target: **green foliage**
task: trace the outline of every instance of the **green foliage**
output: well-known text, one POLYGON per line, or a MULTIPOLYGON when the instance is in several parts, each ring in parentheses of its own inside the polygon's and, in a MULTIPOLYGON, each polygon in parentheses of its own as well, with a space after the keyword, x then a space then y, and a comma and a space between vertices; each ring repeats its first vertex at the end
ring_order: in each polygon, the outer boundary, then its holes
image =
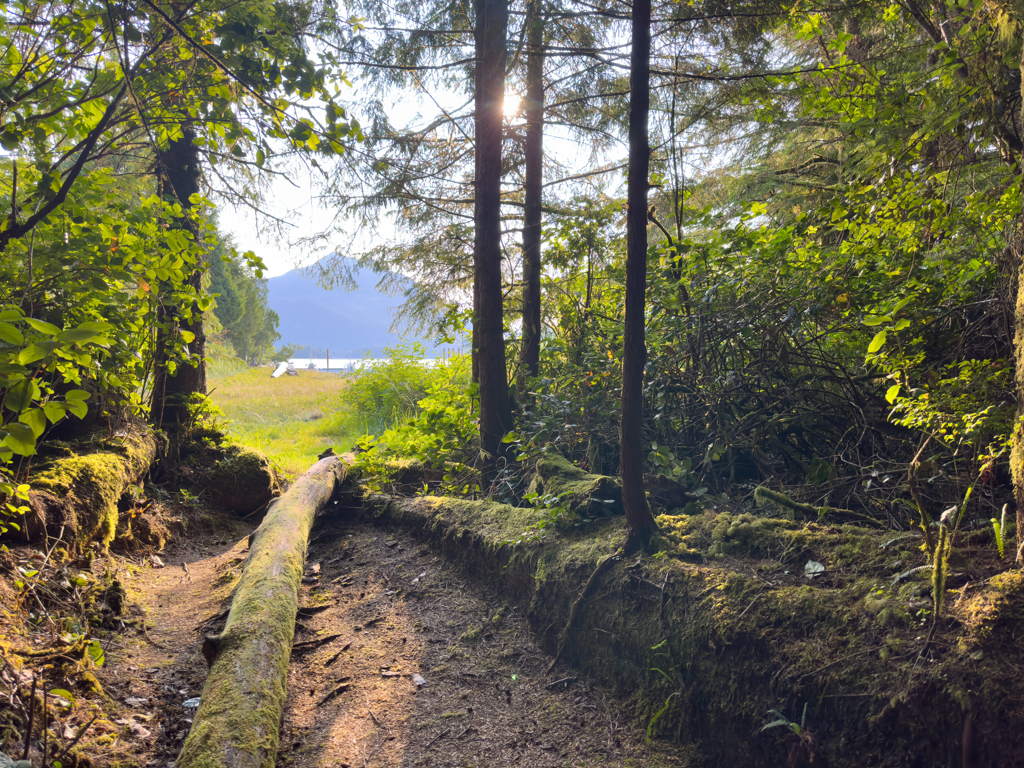
MULTIPOLYGON (((186 283, 186 277, 202 257, 202 248, 186 228, 168 225, 187 215, 178 207, 154 197, 127 198, 110 172, 98 171, 83 178, 60 211, 36 227, 30 240, 17 239, 8 244, 0 274, 0 397, 4 406, 0 426, 0 462, 8 463, 16 455, 32 455, 48 427, 71 414, 83 419, 91 402, 110 413, 143 412, 154 351, 153 340, 162 321, 161 311, 173 306, 186 313, 196 301, 202 309, 209 301, 186 283), (167 286, 157 297, 156 284, 167 286)), ((171 338, 170 363, 174 367, 186 360, 189 334, 181 333, 171 338)), ((25 170, 21 178, 32 178, 25 170)))
POLYGON ((393 425, 375 434, 364 435, 357 443, 364 450, 357 455, 357 464, 370 476, 373 487, 380 487, 389 475, 391 463, 397 460, 415 460, 437 470, 444 470, 440 490, 464 495, 479 489, 476 475, 467 464, 472 455, 471 447, 478 428, 473 409, 475 386, 469 382, 469 359, 465 356, 453 356, 432 364, 424 360, 422 346, 391 348, 386 363, 364 367, 357 380, 342 392, 343 407, 351 414, 361 407, 374 410, 364 420, 393 425))
POLYGON ((419 401, 426 397, 431 386, 446 379, 451 382, 463 381, 466 376, 466 362, 461 358, 435 365, 425 362, 425 350, 421 343, 395 345, 385 349, 385 358, 378 360, 368 357, 364 359, 356 375, 342 394, 341 407, 348 424, 354 429, 369 434, 380 433, 417 413, 419 401))
MULTIPOLYGON (((274 359, 274 345, 280 336, 277 330, 280 318, 267 304, 268 296, 267 281, 254 274, 259 267, 239 256, 228 241, 220 240, 209 254, 210 293, 216 295, 213 313, 233 351, 248 365, 259 365, 265 358, 274 359)), ((212 328, 207 334, 214 335, 212 328)))

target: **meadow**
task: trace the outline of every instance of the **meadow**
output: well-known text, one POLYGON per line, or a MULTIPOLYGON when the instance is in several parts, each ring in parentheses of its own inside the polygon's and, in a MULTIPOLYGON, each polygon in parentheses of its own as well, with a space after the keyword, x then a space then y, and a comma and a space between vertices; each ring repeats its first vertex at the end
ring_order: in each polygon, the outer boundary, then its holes
POLYGON ((310 467, 327 447, 333 447, 338 454, 347 451, 354 440, 353 435, 347 434, 339 407, 340 392, 347 386, 347 379, 340 374, 301 370, 298 376, 285 376, 275 379, 271 378, 272 368, 263 367, 246 369, 211 379, 211 401, 223 412, 227 428, 232 440, 265 453, 290 480, 310 467))

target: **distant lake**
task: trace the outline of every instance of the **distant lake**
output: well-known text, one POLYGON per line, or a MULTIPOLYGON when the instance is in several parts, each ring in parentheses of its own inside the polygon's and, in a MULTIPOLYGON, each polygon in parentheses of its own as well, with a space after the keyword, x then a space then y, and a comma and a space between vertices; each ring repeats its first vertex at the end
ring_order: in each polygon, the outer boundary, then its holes
MULTIPOLYGON (((298 370, 308 370, 311 362, 317 370, 323 372, 348 372, 357 370, 365 366, 371 366, 387 362, 387 358, 360 358, 352 359, 331 357, 329 361, 330 365, 328 369, 328 358, 291 358, 287 361, 298 370)), ((422 361, 425 365, 433 365, 442 358, 427 358, 422 361)))

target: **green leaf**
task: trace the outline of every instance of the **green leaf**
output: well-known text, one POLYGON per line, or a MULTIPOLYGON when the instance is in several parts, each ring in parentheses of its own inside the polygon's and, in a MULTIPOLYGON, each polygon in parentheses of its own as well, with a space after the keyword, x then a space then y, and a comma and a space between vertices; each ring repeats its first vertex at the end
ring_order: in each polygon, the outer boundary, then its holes
POLYGON ((901 385, 897 383, 889 387, 886 393, 885 397, 888 403, 893 404, 900 391, 901 385))
POLYGON ((35 454, 35 438, 32 429, 26 425, 19 422, 11 422, 4 428, 8 433, 3 442, 13 453, 25 456, 30 456, 35 454))
POLYGON ((75 700, 71 692, 64 689, 51 689, 49 694, 63 700, 62 705, 65 706, 69 706, 73 705, 75 700))
POLYGON ((86 652, 89 657, 97 667, 102 667, 105 660, 105 654, 103 648, 98 640, 93 640, 91 644, 86 648, 86 652))
POLYGON ((894 331, 900 331, 905 329, 911 325, 910 321, 906 319, 900 319, 894 327, 894 331))
POLYGON ((887 337, 887 330, 883 330, 877 333, 870 343, 867 350, 868 354, 873 354, 879 351, 886 341, 887 337))
POLYGON ((88 400, 91 394, 87 391, 79 389, 71 389, 64 396, 66 401, 81 401, 88 400))
POLYGON ((18 356, 19 363, 23 365, 28 365, 44 358, 51 352, 39 344, 32 344, 21 350, 18 356))
POLYGON ((73 413, 80 418, 85 418, 88 412, 88 409, 84 402, 80 401, 67 401, 67 408, 73 413))
POLYGON ((47 419, 42 408, 34 408, 20 413, 18 421, 30 427, 33 433, 34 438, 37 439, 42 435, 46 428, 47 419))
POLYGON ((27 317, 23 320, 34 329, 40 332, 53 336, 60 333, 61 329, 50 323, 34 318, 27 317))
POLYGON ((5 322, 0 322, 0 340, 13 344, 21 344, 24 340, 23 334, 14 326, 5 322))
POLYGON ((94 339, 97 335, 94 331, 82 328, 76 328, 63 331, 56 337, 62 341, 73 343, 81 343, 94 339))
POLYGON ((887 315, 883 316, 875 316, 865 317, 862 322, 866 326, 877 326, 892 321, 892 317, 887 315))
POLYGON ((16 413, 20 413, 28 408, 32 401, 38 398, 40 394, 39 386, 30 379, 23 379, 8 390, 4 403, 6 408, 16 413))
POLYGON ((66 416, 67 409, 65 405, 57 401, 51 401, 46 403, 42 406, 45 416, 53 423, 57 423, 66 416))

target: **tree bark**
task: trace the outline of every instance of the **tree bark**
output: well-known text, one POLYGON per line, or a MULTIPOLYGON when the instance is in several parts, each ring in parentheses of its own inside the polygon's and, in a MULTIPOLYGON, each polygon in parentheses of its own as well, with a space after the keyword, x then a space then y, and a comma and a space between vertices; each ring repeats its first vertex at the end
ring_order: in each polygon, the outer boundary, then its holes
MULTIPOLYGON (((1018 227, 1017 240, 1013 247, 1014 265, 1016 272, 1012 277, 1011 285, 1016 288, 1015 307, 1015 332, 1013 344, 1015 363, 1015 375, 1017 410, 1012 437, 1010 459, 1011 474, 1016 504, 1017 562, 1019 562, 1024 544, 1024 228, 1018 227)), ((1024 78, 1024 53, 1023 51, 1019 70, 1024 78)), ((1024 80, 1021 82, 1021 94, 1024 99, 1024 80)), ((1020 183, 1024 188, 1024 176, 1020 183)))
POLYGON ((645 292, 647 264, 647 200, 650 153, 648 134, 650 88, 651 0, 634 0, 631 13, 632 34, 631 51, 628 178, 627 245, 621 408, 620 417, 620 453, 623 501, 629 532, 626 545, 627 552, 646 547, 657 527, 645 496, 643 480, 642 422, 643 416, 643 378, 647 355, 645 340, 645 292))
POLYGON ((505 356, 501 262, 501 162, 508 0, 476 0, 476 84, 475 107, 476 156, 474 307, 474 332, 479 380, 481 448, 485 455, 485 465, 492 467, 501 450, 503 436, 513 428, 505 356))
POLYGON ((323 511, 338 485, 346 478, 345 466, 334 456, 320 461, 296 481, 287 493, 272 504, 262 524, 250 539, 250 550, 231 604, 224 632, 208 639, 203 648, 211 665, 191 731, 176 762, 176 768, 273 768, 278 747, 279 727, 286 699, 287 670, 294 636, 295 621, 308 537, 315 518, 323 511))
MULTIPOLYGON (((188 315, 175 311, 161 311, 161 337, 158 342, 154 381, 154 394, 151 417, 156 426, 173 430, 189 424, 191 418, 190 405, 194 395, 205 395, 207 391, 205 360, 205 336, 202 313, 194 303, 188 315), (188 343, 189 360, 178 365, 172 375, 169 371, 167 364, 173 341, 182 330, 194 334, 194 340, 188 343)), ((191 196, 200 192, 201 169, 198 147, 194 144, 195 132, 190 126, 185 126, 183 137, 169 143, 167 149, 158 152, 159 171, 166 196, 176 199, 186 213, 192 209, 191 196)), ((199 265, 188 278, 187 285, 198 292, 201 288, 203 269, 199 265)), ((192 234, 198 238, 198 230, 192 229, 192 234)))
POLYGON ((544 47, 544 26, 539 0, 531 0, 528 7, 527 89, 525 104, 526 125, 523 254, 523 285, 522 340, 520 355, 519 400, 524 403, 526 379, 539 376, 539 362, 541 327, 541 247, 542 225, 544 75, 545 52, 544 47))

